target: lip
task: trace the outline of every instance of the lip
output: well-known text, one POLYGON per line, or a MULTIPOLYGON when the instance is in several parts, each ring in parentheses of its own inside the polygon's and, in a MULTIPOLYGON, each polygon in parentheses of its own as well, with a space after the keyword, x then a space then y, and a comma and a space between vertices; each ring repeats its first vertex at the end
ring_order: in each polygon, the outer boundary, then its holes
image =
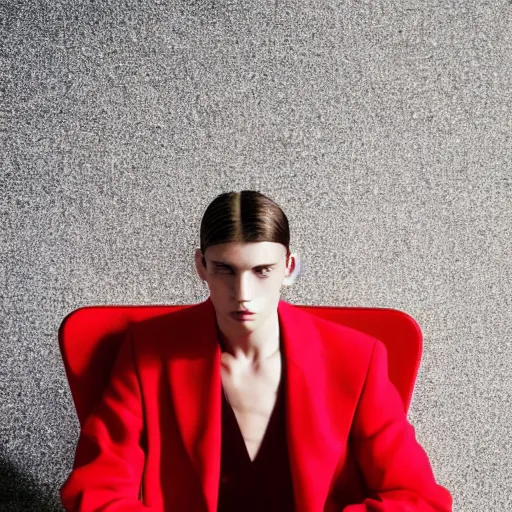
POLYGON ((234 311, 236 312, 232 312, 231 315, 234 319, 239 320, 243 320, 250 319, 254 314, 253 312, 245 311, 234 311))

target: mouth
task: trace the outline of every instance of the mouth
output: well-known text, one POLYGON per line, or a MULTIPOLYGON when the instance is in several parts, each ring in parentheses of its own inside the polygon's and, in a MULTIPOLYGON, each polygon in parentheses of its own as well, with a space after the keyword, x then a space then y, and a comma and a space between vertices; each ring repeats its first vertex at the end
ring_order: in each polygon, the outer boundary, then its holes
POLYGON ((254 315, 254 313, 249 311, 243 311, 239 310, 231 313, 229 314, 236 320, 244 320, 251 319, 254 315))

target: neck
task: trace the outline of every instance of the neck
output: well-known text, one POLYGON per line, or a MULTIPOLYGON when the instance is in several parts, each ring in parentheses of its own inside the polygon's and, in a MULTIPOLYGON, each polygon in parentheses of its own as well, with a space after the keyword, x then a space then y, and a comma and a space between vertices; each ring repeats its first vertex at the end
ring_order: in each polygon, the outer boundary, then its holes
POLYGON ((259 329, 249 333, 237 334, 230 333, 217 323, 217 331, 221 345, 225 351, 229 352, 232 356, 238 359, 242 359, 257 363, 262 361, 270 357, 280 350, 280 331, 277 310, 259 329))

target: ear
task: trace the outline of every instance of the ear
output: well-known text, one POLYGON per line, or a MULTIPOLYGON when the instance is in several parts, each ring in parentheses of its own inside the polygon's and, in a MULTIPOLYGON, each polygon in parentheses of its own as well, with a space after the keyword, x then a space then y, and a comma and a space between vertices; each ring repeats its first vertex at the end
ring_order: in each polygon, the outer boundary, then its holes
POLYGON ((286 264, 285 272, 285 276, 288 277, 293 273, 296 267, 296 261, 295 256, 296 255, 292 254, 288 257, 286 264))
POLYGON ((287 261, 283 283, 286 286, 292 285, 295 281, 301 270, 300 261, 298 254, 294 253, 290 255, 287 261))
POLYGON ((203 265, 203 255, 202 250, 198 248, 195 252, 195 264, 197 272, 199 276, 202 280, 206 280, 205 267, 205 265, 203 265))

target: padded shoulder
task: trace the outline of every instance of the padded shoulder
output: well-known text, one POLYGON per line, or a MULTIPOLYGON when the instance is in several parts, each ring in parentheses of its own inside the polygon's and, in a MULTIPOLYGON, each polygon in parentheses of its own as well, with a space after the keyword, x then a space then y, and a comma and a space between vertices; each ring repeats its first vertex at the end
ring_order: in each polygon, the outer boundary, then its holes
POLYGON ((353 357, 370 358, 376 343, 381 343, 376 338, 356 329, 322 318, 309 314, 310 317, 318 332, 323 345, 326 355, 345 354, 349 354, 353 357))
POLYGON ((211 344, 215 331, 210 328, 214 325, 211 311, 206 307, 204 302, 169 313, 134 323, 130 327, 131 335, 136 355, 145 354, 174 355, 178 356, 183 355, 192 356, 195 351, 204 349, 205 345, 211 344))

